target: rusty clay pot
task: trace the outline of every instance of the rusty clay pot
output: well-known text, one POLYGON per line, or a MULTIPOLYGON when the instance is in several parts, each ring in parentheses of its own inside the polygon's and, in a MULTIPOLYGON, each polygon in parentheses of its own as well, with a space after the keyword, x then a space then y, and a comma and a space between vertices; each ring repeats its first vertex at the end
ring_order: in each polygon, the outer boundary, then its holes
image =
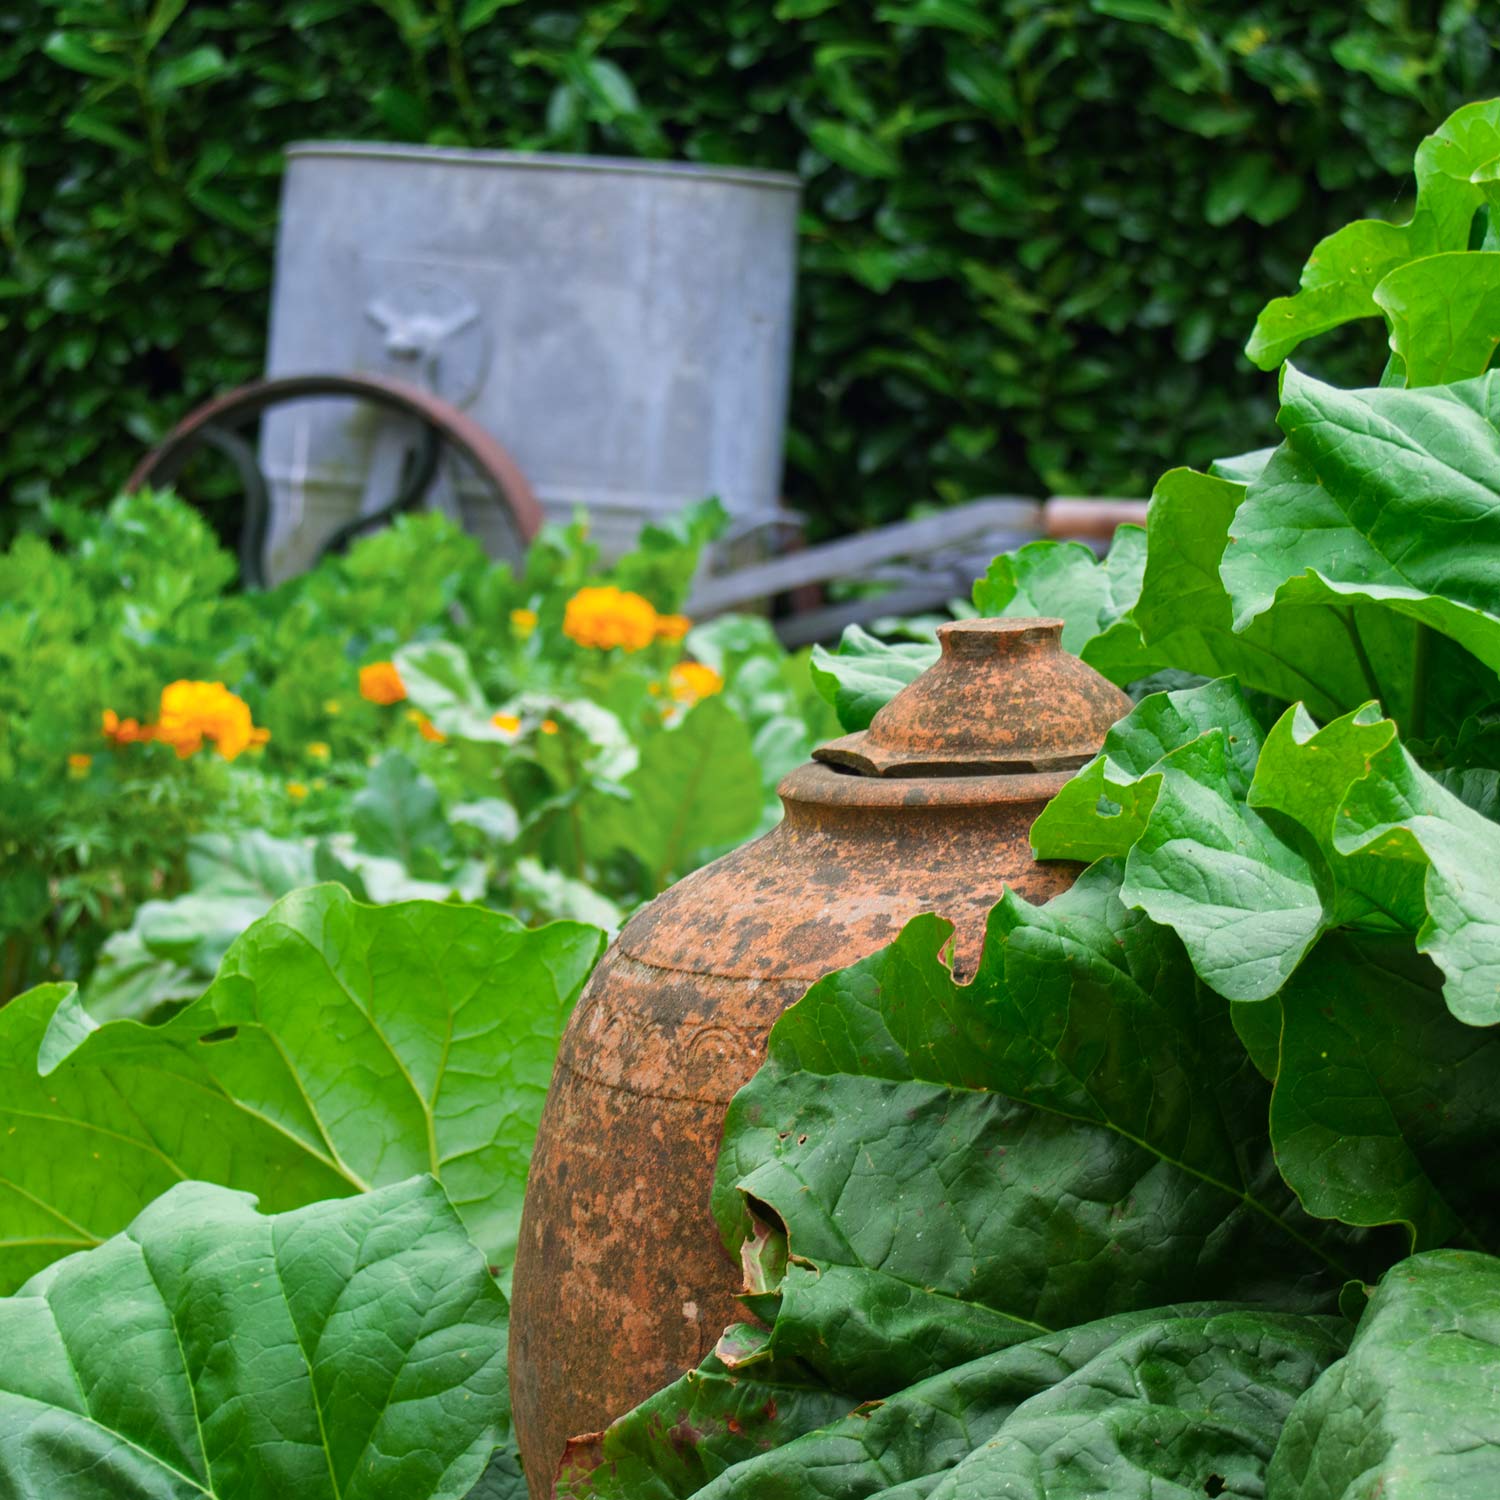
POLYGON ((878 712, 869 729, 826 745, 779 786, 786 817, 773 831, 681 881, 630 921, 590 981, 563 1040, 531 1168, 515 1272, 510 1357, 515 1422, 533 1500, 549 1500, 570 1438, 570 1467, 590 1467, 598 1429, 701 1361, 727 1324, 745 1317, 734 1301, 740 1279, 708 1211, 726 1104, 761 1064, 771 1023, 817 979, 891 942, 911 916, 933 910, 955 923, 954 967, 962 976, 977 966, 987 914, 1006 886, 1036 902, 1069 887, 1081 866, 1032 859, 1028 830, 1045 803, 1098 748, 1108 727, 1131 706, 1125 695, 1061 647, 1058 620, 1008 619, 958 622, 940 628, 941 660, 878 712))

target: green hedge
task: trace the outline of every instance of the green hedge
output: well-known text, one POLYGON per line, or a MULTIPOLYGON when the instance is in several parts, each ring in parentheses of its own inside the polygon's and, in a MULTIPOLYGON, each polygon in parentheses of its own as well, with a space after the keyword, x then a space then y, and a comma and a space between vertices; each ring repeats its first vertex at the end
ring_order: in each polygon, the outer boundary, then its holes
POLYGON ((1457 102, 1496 90, 1492 67, 1500 22, 1478 20, 1479 0, 1193 4, 1193 0, 607 0, 568 7, 532 0, 8 0, 0 17, 0 336, 4 341, 0 470, 11 525, 49 492, 103 497, 163 425, 208 394, 260 369, 282 144, 295 138, 340 136, 665 155, 796 168, 807 182, 789 493, 831 528, 889 519, 921 501, 1000 491, 1143 492, 1161 467, 1233 449, 1266 424, 1267 384, 1238 355, 1259 304, 1290 285, 1312 241, 1360 212, 1389 212, 1414 144, 1457 102))

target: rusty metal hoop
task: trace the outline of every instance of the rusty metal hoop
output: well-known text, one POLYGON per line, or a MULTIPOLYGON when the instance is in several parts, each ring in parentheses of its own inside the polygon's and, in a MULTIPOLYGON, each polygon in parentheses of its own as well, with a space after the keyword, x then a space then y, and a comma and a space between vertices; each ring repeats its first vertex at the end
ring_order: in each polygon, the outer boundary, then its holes
POLYGON ((506 508, 522 544, 531 542, 543 522, 542 510, 524 474, 505 448, 469 415, 422 388, 383 376, 310 374, 249 382, 203 404, 178 423, 163 441, 141 459, 126 482, 126 491, 174 482, 189 459, 203 446, 217 447, 233 458, 247 492, 247 511, 240 544, 241 575, 249 587, 263 584, 263 547, 268 516, 263 480, 250 448, 233 430, 277 405, 311 398, 347 396, 413 417, 422 424, 425 442, 395 498, 387 505, 340 528, 325 545, 324 552, 339 549, 359 533, 377 527, 420 500, 433 476, 442 444, 447 443, 476 468, 506 508))

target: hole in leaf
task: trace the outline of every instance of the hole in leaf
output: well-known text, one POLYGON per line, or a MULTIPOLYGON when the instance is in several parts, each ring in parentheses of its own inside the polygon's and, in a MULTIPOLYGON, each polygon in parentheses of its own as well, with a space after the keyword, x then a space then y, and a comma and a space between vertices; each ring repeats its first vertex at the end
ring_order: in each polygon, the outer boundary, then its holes
POLYGON ((1226 1481, 1219 1474, 1211 1474, 1205 1482, 1203 1488, 1206 1495, 1213 1497, 1222 1495, 1226 1488, 1226 1481))
POLYGON ((238 1027, 231 1025, 204 1034, 199 1038, 200 1044, 209 1045, 231 1040, 237 1035, 238 1027))
POLYGON ((773 1232, 785 1236, 787 1232, 785 1224, 779 1213, 769 1204, 751 1195, 744 1195, 745 1205, 754 1219, 763 1224, 773 1232))

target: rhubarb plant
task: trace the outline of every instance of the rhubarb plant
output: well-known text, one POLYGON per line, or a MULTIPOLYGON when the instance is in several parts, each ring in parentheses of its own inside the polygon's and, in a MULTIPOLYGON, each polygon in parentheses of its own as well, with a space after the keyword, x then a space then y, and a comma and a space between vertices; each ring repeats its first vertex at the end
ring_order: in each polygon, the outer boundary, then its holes
MULTIPOLYGON (((1039 908, 1000 892, 973 978, 954 976, 942 914, 916 918, 888 947, 816 984, 771 1030, 766 1064, 730 1106, 713 1200, 721 1236, 743 1269, 746 1311, 704 1365, 615 1422, 564 1479, 565 1494, 639 1500, 954 1500, 1233 1496, 1288 1500, 1494 1496, 1500 1483, 1500 953, 1500 377, 1489 365, 1500 338, 1500 101, 1463 108, 1417 152, 1415 210, 1408 224, 1356 223, 1315 247, 1297 292, 1269 304, 1248 353, 1279 376, 1278 434, 1204 472, 1174 469, 1155 488, 1145 533, 1126 532, 1103 562, 1068 544, 1037 543, 996 561, 974 590, 980 612, 1060 616, 1066 643, 1138 700, 1032 827, 1036 856, 1087 865, 1072 889, 1039 908), (1307 369, 1306 342, 1354 318, 1384 318, 1391 356, 1360 390, 1330 386, 1307 369)), ((864 636, 817 657, 814 677, 849 729, 867 722, 912 670, 920 645, 886 651, 864 636)))

